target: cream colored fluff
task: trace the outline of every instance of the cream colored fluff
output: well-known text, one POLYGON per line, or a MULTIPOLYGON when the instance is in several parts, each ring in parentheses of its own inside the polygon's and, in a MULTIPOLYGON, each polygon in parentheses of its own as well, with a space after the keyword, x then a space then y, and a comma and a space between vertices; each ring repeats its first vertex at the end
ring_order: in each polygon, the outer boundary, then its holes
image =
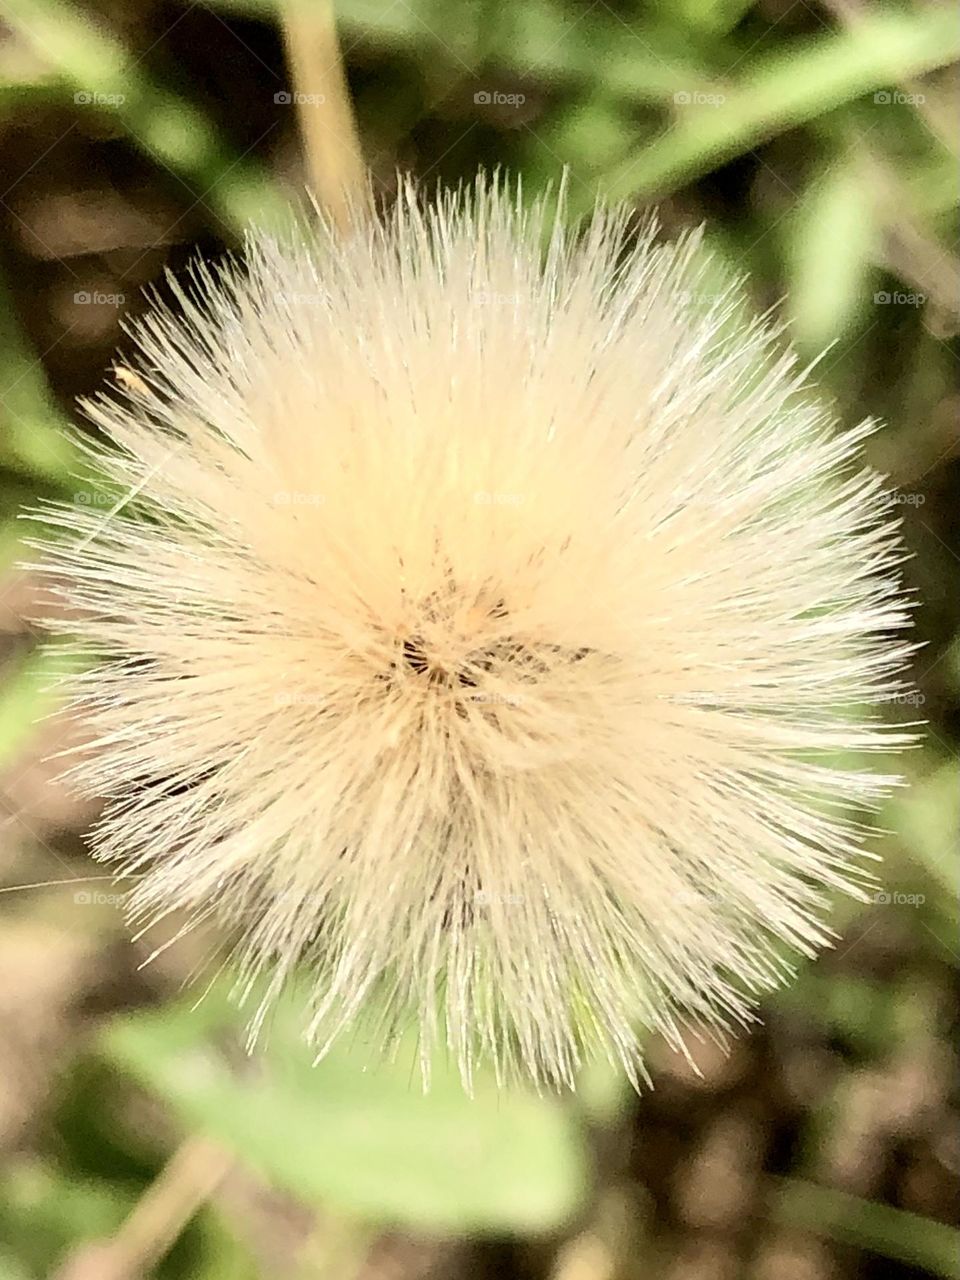
POLYGON ((48 516, 47 567, 64 580, 82 643, 104 659, 78 692, 100 742, 77 782, 109 801, 94 850, 139 880, 130 900, 135 918, 213 914, 239 930, 247 974, 269 973, 271 993, 306 968, 314 998, 304 1023, 318 1049, 374 1008, 384 1033, 418 1018, 425 1052, 446 1041, 468 1079, 478 1058, 550 1082, 571 1082, 583 1057, 606 1052, 637 1078, 645 1028, 677 1042, 684 1023, 718 1027, 750 1017, 751 996, 784 978, 772 941, 808 952, 823 944, 825 891, 857 888, 858 816, 893 781, 847 765, 848 754, 902 740, 854 709, 894 694, 906 647, 889 636, 906 623, 894 569, 900 553, 882 484, 856 460, 866 430, 840 434, 761 323, 739 323, 737 291, 703 302, 702 254, 694 238, 666 246, 627 236, 623 216, 599 214, 580 238, 539 210, 523 216, 509 191, 486 182, 422 211, 409 191, 382 224, 342 241, 321 228, 283 243, 253 236, 244 267, 197 274, 181 320, 156 311, 138 327, 142 362, 120 400, 101 398, 89 411, 113 442, 98 463, 128 493, 110 509, 76 504, 48 516))

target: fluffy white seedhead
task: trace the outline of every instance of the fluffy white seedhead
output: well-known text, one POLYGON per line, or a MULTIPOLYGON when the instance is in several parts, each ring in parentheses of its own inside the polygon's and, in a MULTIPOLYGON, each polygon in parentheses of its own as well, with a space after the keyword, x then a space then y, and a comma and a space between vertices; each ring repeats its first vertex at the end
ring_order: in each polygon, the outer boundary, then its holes
POLYGON ((313 995, 304 1023, 318 1049, 374 1008, 385 1039, 413 1015, 425 1050, 446 1042, 468 1081, 478 1059, 549 1082, 572 1082, 582 1058, 601 1051, 640 1075, 643 1028, 677 1041, 684 1023, 716 1028, 748 1018, 753 996, 783 979, 780 943, 809 953, 827 940, 818 917, 831 890, 857 890, 858 814, 893 781, 858 769, 851 754, 892 745, 873 704, 895 694, 906 647, 889 637, 906 623, 894 569, 900 553, 882 483, 857 462, 864 431, 840 434, 761 322, 743 324, 736 290, 704 298, 703 256, 694 238, 664 245, 601 212, 581 235, 486 182, 421 210, 408 191, 385 221, 343 237, 319 227, 282 242, 254 236, 242 267, 198 273, 177 317, 158 310, 137 327, 142 364, 124 375, 121 396, 88 406, 111 443, 98 462, 118 488, 114 505, 76 504, 46 518, 68 529, 46 536, 48 564, 68 599, 81 641, 102 660, 79 690, 99 742, 77 778, 108 805, 94 839, 98 856, 139 877, 131 899, 136 917, 216 914, 237 932, 248 975, 268 973, 270 996, 306 969, 313 995))

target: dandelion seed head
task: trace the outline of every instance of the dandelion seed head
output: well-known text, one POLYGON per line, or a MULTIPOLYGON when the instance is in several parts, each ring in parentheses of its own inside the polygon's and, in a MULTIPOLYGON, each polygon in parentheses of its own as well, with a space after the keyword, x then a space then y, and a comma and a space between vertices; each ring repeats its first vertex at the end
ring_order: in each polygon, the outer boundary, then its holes
POLYGON ((825 944, 827 895, 862 885, 862 815, 895 780, 851 763, 851 755, 903 744, 876 710, 900 688, 907 612, 895 572, 901 553, 882 483, 858 461, 867 427, 840 432, 768 325, 744 319, 736 286, 705 298, 708 265, 695 235, 667 245, 602 211, 580 235, 539 206, 525 213, 505 186, 484 182, 422 208, 408 191, 384 220, 341 236, 318 225, 284 241, 253 235, 243 265, 203 271, 178 291, 179 315, 158 308, 137 325, 139 360, 118 388, 87 406, 108 442, 94 452, 118 499, 48 512, 44 563, 70 605, 76 634, 98 663, 76 686, 97 743, 74 771, 79 786, 107 800, 94 852, 138 879, 130 901, 135 919, 215 916, 238 932, 245 975, 268 974, 268 1003, 296 973, 310 973, 305 1030, 320 1051, 376 1006, 386 1035, 413 1018, 425 1049, 448 1045, 468 1082, 478 1060, 552 1084, 573 1083, 582 1060, 600 1052, 642 1077, 641 1039, 656 1031, 677 1045, 686 1024, 720 1028, 749 1020, 755 997, 785 979, 781 944, 808 954, 825 944))

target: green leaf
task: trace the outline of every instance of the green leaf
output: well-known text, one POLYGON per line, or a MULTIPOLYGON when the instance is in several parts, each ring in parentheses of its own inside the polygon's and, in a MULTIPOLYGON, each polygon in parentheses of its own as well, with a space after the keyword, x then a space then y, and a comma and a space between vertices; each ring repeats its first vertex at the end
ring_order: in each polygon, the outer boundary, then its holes
POLYGON ((53 400, 42 364, 24 340, 6 280, 0 274, 0 401, 2 428, 0 443, 0 462, 14 469, 26 471, 38 479, 60 481, 65 479, 75 461, 75 450, 64 432, 64 421, 53 400))
MULTIPOLYGON (((13 1164, 0 1180, 0 1228, 6 1243, 14 1249, 14 1259, 30 1270, 4 1272, 5 1257, 0 1253, 0 1280, 9 1275, 33 1276, 48 1273, 87 1242, 113 1238, 146 1189, 127 1178, 105 1179, 85 1170, 81 1176, 60 1164, 34 1162, 13 1164)), ((246 1252, 212 1208, 207 1207, 191 1221, 175 1252, 180 1257, 165 1263, 160 1275, 188 1275, 191 1280, 253 1280, 259 1274, 246 1252)))
POLYGON ((774 1181, 777 1189, 772 1207, 772 1216, 778 1224, 816 1234, 920 1268, 948 1280, 960 1280, 960 1232, 948 1226, 911 1213, 868 1201, 834 1189, 796 1180, 779 1179, 774 1181))
POLYGON ((525 175, 539 159, 546 174, 555 179, 558 165, 568 164, 577 182, 587 182, 587 176, 595 172, 602 172, 623 155, 631 143, 635 130, 622 111, 606 97, 597 97, 587 101, 575 101, 555 115, 536 135, 529 138, 530 161, 523 167, 525 175))
POLYGON ((38 723, 61 706, 63 699, 59 686, 62 677, 80 666, 80 660, 51 645, 43 644, 32 649, 13 673, 6 676, 0 690, 0 768, 6 767, 19 753, 25 741, 38 723))
POLYGON ((540 79, 551 85, 577 83, 601 87, 604 92, 634 102, 659 102, 679 91, 709 87, 703 67, 688 55, 689 39, 638 23, 625 21, 600 8, 574 21, 561 5, 534 0, 497 8, 491 28, 487 17, 482 31, 476 27, 476 6, 466 3, 450 4, 448 0, 410 0, 402 4, 385 4, 380 0, 340 0, 337 17, 350 37, 386 47, 406 47, 416 54, 446 59, 462 73, 481 74, 476 64, 478 52, 493 72, 540 79))
POLYGON ((109 110, 123 126, 133 143, 186 183, 189 200, 213 210, 226 226, 238 234, 252 221, 268 225, 284 216, 284 206, 278 189, 258 163, 245 154, 236 154, 227 146, 205 114, 192 103, 176 95, 148 74, 142 58, 133 57, 119 40, 73 5, 57 0, 10 0, 4 11, 5 20, 49 67, 51 75, 68 84, 78 111, 109 110))
POLYGON ((954 641, 947 655, 948 672, 948 676, 952 688, 960 693, 960 637, 954 639, 954 641))
POLYGON ((958 834, 960 830, 960 764, 955 760, 946 760, 924 777, 916 779, 907 789, 890 800, 884 812, 884 823, 896 831, 911 854, 947 892, 946 902, 956 905, 958 834))
POLYGON ((45 1273, 65 1252, 79 1241, 110 1237, 116 1230, 133 1207, 135 1198, 132 1190, 93 1179, 76 1180, 52 1164, 19 1162, 12 1164, 0 1180, 0 1232, 17 1257, 30 1264, 29 1274, 45 1273))
POLYGON ((34 1280, 24 1264, 11 1255, 3 1251, 0 1255, 0 1280, 34 1280))
POLYGON ((490 1077, 479 1078, 473 1099, 465 1095, 456 1072, 443 1062, 435 1062, 429 1095, 420 1089, 416 1044, 410 1037, 392 1062, 370 1066, 370 1053, 336 1045, 317 1066, 298 1036, 299 1023, 290 1000, 278 1007, 258 1070, 237 1070, 215 1046, 237 1031, 238 1014, 219 993, 211 993, 197 1009, 185 1004, 121 1019, 106 1034, 107 1054, 168 1100, 190 1125, 229 1146, 263 1176, 303 1198, 359 1218, 428 1230, 537 1232, 552 1229, 569 1219, 581 1204, 586 1182, 584 1153, 572 1112, 557 1096, 539 1096, 516 1088, 499 1089, 490 1077))
POLYGON ((905 15, 886 13, 870 17, 851 30, 804 41, 792 40, 786 48, 758 58, 739 84, 722 87, 722 99, 702 101, 689 92, 676 125, 648 147, 625 161, 611 172, 604 185, 608 198, 622 199, 655 192, 665 194, 701 176, 788 129, 807 122, 884 85, 946 65, 960 57, 960 26, 950 9, 932 8, 905 15))
POLYGON ((754 5, 755 0, 678 0, 676 12, 683 21, 692 27, 707 33, 728 33, 737 25, 754 5))
POLYGON ((847 330, 859 310, 865 286, 872 269, 872 256, 876 237, 872 191, 850 156, 837 161, 830 159, 806 192, 791 226, 787 256, 790 282, 788 301, 795 339, 803 346, 819 351, 847 330))

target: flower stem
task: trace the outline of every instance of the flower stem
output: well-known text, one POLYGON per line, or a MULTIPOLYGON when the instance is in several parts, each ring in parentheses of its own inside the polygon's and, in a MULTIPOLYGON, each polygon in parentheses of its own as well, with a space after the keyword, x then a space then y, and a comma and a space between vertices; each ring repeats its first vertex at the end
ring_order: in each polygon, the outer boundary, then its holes
POLYGON ((364 162, 337 36, 333 0, 286 0, 283 10, 284 35, 309 183, 320 206, 340 228, 348 225, 353 218, 369 212, 372 202, 370 180, 364 162))

